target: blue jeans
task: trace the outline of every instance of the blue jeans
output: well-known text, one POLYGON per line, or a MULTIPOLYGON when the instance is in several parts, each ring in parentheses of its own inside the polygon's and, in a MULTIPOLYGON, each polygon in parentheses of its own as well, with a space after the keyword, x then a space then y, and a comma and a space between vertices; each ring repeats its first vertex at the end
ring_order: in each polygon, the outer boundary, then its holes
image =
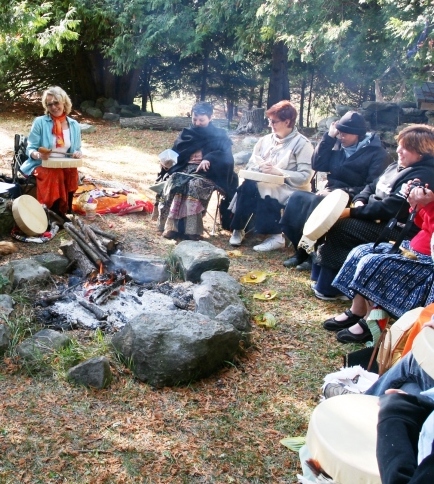
POLYGON ((379 378, 364 394, 370 395, 379 396, 385 393, 386 390, 392 388, 397 389, 401 388, 408 393, 416 395, 433 387, 434 387, 434 379, 429 376, 419 365, 410 352, 403 358, 379 378))

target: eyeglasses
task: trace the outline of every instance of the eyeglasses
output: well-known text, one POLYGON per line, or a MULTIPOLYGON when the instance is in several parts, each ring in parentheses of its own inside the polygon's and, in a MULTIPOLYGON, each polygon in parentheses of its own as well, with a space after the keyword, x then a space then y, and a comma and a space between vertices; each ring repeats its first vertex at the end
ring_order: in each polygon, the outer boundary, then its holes
POLYGON ((52 106, 56 106, 57 107, 60 103, 59 101, 55 101, 51 103, 47 103, 46 107, 47 106, 49 108, 54 107, 52 106))
POLYGON ((268 119, 268 123, 272 125, 274 125, 278 123, 282 122, 282 120, 274 120, 268 119))

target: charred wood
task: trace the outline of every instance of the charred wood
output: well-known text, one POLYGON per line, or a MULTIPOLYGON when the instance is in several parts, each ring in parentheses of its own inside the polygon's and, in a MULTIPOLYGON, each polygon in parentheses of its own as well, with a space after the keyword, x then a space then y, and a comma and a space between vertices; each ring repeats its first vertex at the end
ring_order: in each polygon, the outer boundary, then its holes
POLYGON ((60 247, 61 252, 72 262, 73 260, 85 278, 95 271, 95 266, 89 259, 75 240, 63 241, 60 247))
POLYGON ((83 307, 94 314, 97 320, 101 321, 107 319, 108 314, 97 306, 97 305, 92 303, 83 298, 79 297, 77 297, 77 302, 83 307))

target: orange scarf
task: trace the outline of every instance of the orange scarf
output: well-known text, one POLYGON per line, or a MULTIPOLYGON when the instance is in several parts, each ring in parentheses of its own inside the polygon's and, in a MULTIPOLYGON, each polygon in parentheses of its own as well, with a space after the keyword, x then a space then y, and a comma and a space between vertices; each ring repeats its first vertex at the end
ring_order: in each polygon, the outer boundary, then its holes
POLYGON ((62 114, 62 115, 57 117, 52 115, 50 115, 52 120, 53 120, 53 128, 52 133, 55 135, 56 139, 56 147, 63 147, 65 143, 64 142, 62 124, 66 119, 66 114, 62 114))

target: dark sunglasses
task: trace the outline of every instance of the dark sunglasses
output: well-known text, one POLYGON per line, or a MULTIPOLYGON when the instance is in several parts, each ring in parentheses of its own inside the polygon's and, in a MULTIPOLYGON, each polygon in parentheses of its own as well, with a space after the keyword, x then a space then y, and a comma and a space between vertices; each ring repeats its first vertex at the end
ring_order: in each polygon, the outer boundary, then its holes
POLYGON ((47 103, 47 107, 50 108, 53 106, 57 106, 61 103, 59 101, 55 101, 51 103, 47 103))

